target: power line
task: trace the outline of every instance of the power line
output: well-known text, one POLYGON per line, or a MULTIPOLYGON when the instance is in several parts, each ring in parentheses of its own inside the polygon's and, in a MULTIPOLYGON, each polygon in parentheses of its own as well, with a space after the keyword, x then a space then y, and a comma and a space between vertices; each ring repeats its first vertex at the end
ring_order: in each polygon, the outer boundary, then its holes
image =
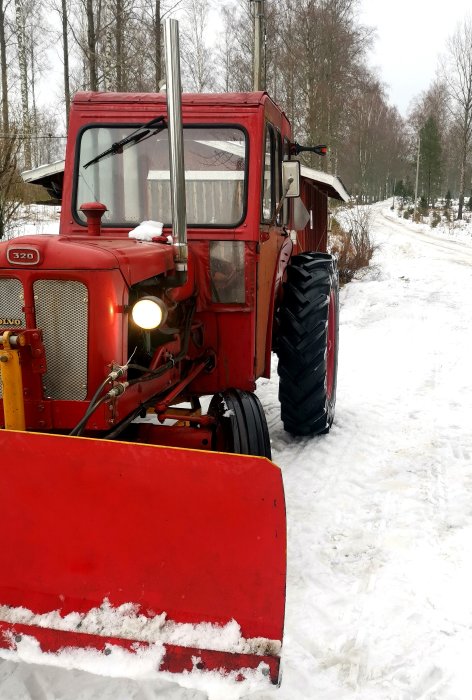
POLYGON ((7 139, 23 138, 24 139, 33 139, 37 140, 42 139, 49 139, 47 140, 56 139, 67 139, 67 136, 48 134, 42 134, 38 135, 28 134, 17 132, 18 133, 10 134, 0 133, 0 138, 7 139))

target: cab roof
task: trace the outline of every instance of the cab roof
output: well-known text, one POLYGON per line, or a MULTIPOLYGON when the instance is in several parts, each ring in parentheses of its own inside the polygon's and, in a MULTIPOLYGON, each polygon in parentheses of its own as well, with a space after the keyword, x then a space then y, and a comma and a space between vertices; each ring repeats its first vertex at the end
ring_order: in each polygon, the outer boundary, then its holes
MULTIPOLYGON (((259 106, 267 101, 274 102, 266 92, 260 91, 258 92, 230 93, 182 93, 182 105, 220 106, 237 107, 246 106, 259 106)), ((166 93, 163 91, 158 93, 124 93, 102 92, 80 92, 76 94, 73 100, 73 104, 88 104, 92 103, 101 104, 123 104, 136 103, 145 104, 166 103, 166 93)))

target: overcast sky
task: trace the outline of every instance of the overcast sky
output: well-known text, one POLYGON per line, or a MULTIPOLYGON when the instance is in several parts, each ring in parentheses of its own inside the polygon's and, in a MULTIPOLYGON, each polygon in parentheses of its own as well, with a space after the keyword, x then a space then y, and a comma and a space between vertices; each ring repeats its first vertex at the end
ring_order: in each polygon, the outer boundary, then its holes
POLYGON ((377 37, 371 57, 370 64, 378 67, 382 81, 386 83, 391 103, 397 106, 402 115, 406 116, 411 100, 421 92, 427 89, 435 76, 439 54, 445 52, 447 38, 453 34, 460 19, 472 13, 472 0, 447 0, 439 5, 432 0, 395 0, 391 3, 384 0, 361 0, 361 22, 377 29, 377 37))

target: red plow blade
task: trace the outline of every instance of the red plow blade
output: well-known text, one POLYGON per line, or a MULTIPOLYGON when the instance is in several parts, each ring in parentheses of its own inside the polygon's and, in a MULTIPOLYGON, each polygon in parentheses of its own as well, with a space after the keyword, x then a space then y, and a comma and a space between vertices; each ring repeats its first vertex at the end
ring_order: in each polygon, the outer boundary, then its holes
POLYGON ((0 575, 0 647, 15 648, 26 634, 35 638, 43 651, 56 652, 66 648, 91 648, 108 653, 113 644, 130 650, 156 644, 162 646, 159 670, 178 672, 195 668, 239 673, 260 667, 277 684, 285 602, 285 507, 280 469, 264 458, 40 434, 0 431, 0 446, 3 456, 0 474, 2 549, 0 575))

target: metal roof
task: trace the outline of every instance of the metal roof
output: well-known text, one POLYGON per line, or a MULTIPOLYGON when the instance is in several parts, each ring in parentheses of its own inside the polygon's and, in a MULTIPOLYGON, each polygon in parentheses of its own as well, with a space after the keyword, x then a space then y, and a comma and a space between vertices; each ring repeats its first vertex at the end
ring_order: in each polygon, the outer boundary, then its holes
POLYGON ((24 181, 31 184, 43 186, 52 198, 51 200, 43 203, 54 205, 61 203, 65 161, 61 160, 50 164, 45 164, 31 170, 22 172, 21 175, 24 181))
POLYGON ((351 199, 342 182, 339 177, 310 168, 302 164, 301 167, 301 176, 306 179, 310 180, 325 194, 330 197, 347 202, 351 199))
POLYGON ((54 175, 64 172, 65 161, 61 160, 50 164, 45 164, 31 170, 24 171, 20 174, 25 182, 31 182, 35 184, 41 184, 39 181, 44 178, 49 178, 54 175))

